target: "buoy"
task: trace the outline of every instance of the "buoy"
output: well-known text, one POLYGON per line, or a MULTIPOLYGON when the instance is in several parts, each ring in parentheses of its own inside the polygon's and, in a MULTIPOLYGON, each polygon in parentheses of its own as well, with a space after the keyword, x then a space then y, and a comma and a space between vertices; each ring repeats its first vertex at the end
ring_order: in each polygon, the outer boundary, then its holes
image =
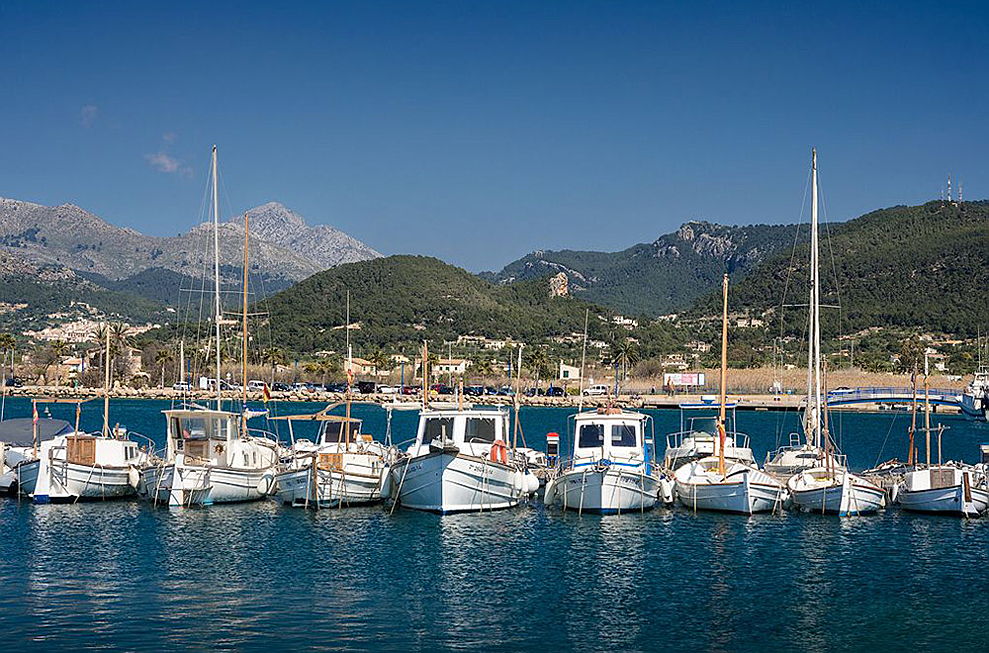
POLYGON ((526 470, 525 477, 526 484, 525 491, 527 495, 534 495, 538 490, 540 485, 539 480, 530 470, 526 470))
POLYGON ((492 444, 489 455, 489 459, 493 462, 500 462, 503 464, 507 464, 508 460, 507 449, 507 445, 504 441, 499 439, 492 444))

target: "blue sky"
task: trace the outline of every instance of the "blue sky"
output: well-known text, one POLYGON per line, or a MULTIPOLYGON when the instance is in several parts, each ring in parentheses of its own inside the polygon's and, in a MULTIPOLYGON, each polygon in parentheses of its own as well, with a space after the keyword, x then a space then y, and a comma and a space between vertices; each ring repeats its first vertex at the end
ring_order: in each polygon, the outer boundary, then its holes
POLYGON ((199 221, 211 143, 219 144, 226 214, 277 199, 314 221, 339 227, 386 253, 428 253, 473 270, 494 269, 535 248, 619 249, 652 239, 693 218, 732 223, 795 221, 800 215, 811 145, 818 148, 829 219, 843 220, 883 206, 921 202, 936 197, 947 173, 962 179, 968 199, 988 197, 989 11, 984 4, 938 3, 481 2, 163 3, 0 2, 0 195, 48 204, 75 202, 112 222, 157 235, 171 235, 199 221))

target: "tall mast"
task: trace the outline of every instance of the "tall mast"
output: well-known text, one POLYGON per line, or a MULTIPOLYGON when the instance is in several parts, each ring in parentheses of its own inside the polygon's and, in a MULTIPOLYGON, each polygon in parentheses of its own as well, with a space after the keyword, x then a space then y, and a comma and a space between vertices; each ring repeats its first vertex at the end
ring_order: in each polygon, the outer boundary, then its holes
POLYGON ((242 434, 247 436, 247 418, 248 380, 248 301, 249 281, 248 277, 249 261, 249 217, 246 211, 244 217, 244 250, 242 296, 242 425, 242 434))
POLYGON ((911 416, 911 424, 909 434, 909 438, 908 465, 915 465, 915 438, 917 411, 917 364, 915 358, 913 373, 911 377, 912 391, 911 416))
POLYGON ((820 289, 819 266, 818 197, 817 156, 815 147, 812 151, 812 198, 810 255, 811 281, 809 308, 810 312, 808 374, 808 400, 805 419, 808 442, 811 446, 820 447, 821 443, 820 433, 821 381, 820 320, 820 289))
POLYGON ((719 436, 719 472, 723 477, 726 473, 725 462, 726 426, 725 428, 726 412, 727 372, 728 312, 728 291, 729 277, 726 273, 723 277, 722 291, 723 295, 722 328, 721 351, 721 372, 720 376, 718 432, 719 436))
POLYGON ((930 412, 929 389, 928 377, 929 371, 928 356, 925 350, 924 368, 925 422, 926 450, 926 462, 929 467, 931 463, 931 446, 930 423, 930 412))
POLYGON ((103 423, 103 437, 109 437, 109 405, 111 357, 110 354, 110 328, 108 323, 105 329, 105 349, 104 390, 103 423))
POLYGON ((221 308, 219 262, 219 225, 218 191, 217 148, 214 144, 212 151, 212 201, 214 253, 214 302, 215 314, 214 318, 215 332, 215 373, 216 407, 219 411, 222 406, 222 395, 220 383, 221 367, 221 342, 220 325, 222 314, 221 308))
POLYGON ((584 385, 588 329, 589 309, 585 309, 585 315, 584 330, 582 344, 582 350, 580 374, 579 387, 578 412, 582 411, 584 396, 584 385))

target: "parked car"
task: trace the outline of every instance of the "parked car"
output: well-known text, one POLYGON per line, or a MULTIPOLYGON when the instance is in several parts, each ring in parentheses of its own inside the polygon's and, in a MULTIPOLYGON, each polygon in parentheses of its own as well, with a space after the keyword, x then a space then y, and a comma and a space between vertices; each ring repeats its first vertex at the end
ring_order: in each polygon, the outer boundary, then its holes
POLYGON ((358 381, 356 385, 356 390, 362 394, 374 394, 377 388, 377 384, 373 381, 358 381))
POLYGON ((524 391, 524 395, 529 397, 536 396, 545 396, 545 391, 541 388, 529 388, 524 391))
POLYGON ((564 388, 556 386, 551 386, 546 389, 545 395, 552 397, 561 397, 566 396, 566 392, 564 388))
POLYGON ((485 394, 485 390, 484 386, 476 385, 472 385, 466 387, 464 391, 465 395, 474 396, 482 396, 485 394))
POLYGON ((584 396, 601 396, 609 394, 609 386, 604 384, 596 384, 590 386, 584 390, 584 396))
POLYGON ((400 390, 398 386, 381 385, 377 387, 377 392, 381 394, 398 394, 400 390))
POLYGON ((345 393, 347 389, 347 383, 331 383, 326 385, 326 391, 333 393, 345 393))
POLYGON ((248 383, 248 389, 254 391, 262 391, 267 384, 263 381, 259 380, 250 380, 248 383))
POLYGON ((454 394, 454 388, 445 384, 434 384, 430 389, 437 394, 442 395, 450 395, 454 394))
POLYGON ((417 386, 405 385, 407 386, 402 386, 401 390, 401 394, 406 395, 415 395, 419 394, 419 389, 417 386))
POLYGON ((508 386, 504 386, 498 390, 497 394, 500 396, 514 396, 515 392, 508 386))
POLYGON ((282 382, 276 382, 271 385, 271 389, 274 391, 282 391, 280 392, 288 391, 292 388, 289 384, 282 382))
POLYGON ((487 395, 494 396, 498 395, 498 388, 497 388, 493 386, 485 386, 485 394, 487 395))
POLYGON ((192 390, 191 383, 187 382, 178 382, 172 385, 172 390, 187 392, 192 390))

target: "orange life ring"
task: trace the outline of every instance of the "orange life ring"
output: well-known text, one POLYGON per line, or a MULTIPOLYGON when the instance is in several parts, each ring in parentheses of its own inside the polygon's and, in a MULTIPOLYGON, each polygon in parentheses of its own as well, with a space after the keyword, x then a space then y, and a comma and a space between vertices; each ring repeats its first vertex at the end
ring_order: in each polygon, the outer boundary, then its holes
POLYGON ((492 445, 489 456, 492 462, 501 462, 503 465, 508 463, 507 444, 502 440, 496 440, 492 445))

